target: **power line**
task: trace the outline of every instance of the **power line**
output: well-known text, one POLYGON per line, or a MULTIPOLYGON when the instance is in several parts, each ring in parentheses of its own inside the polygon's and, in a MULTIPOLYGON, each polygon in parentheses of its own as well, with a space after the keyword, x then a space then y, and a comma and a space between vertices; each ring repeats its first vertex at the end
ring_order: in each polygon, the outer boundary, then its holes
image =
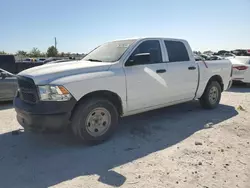
POLYGON ((55 47, 57 50, 57 40, 55 36, 54 40, 55 38, 55 47))

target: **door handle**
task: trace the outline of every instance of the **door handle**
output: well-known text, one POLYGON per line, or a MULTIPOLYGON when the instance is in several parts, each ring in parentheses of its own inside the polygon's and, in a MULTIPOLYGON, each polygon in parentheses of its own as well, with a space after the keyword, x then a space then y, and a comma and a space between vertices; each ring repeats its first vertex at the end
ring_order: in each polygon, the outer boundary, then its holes
POLYGON ((195 66, 191 66, 187 68, 190 70, 195 70, 197 68, 195 66))
POLYGON ((155 73, 165 73, 167 71, 164 69, 160 69, 155 71, 157 72, 155 73))

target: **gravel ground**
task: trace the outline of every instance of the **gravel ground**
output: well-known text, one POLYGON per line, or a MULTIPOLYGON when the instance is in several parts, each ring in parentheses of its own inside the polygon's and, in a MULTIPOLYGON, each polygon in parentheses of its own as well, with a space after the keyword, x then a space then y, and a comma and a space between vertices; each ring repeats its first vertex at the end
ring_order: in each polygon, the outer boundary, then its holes
POLYGON ((221 105, 217 109, 208 111, 201 109, 197 102, 192 102, 150 112, 123 119, 116 135, 109 141, 101 145, 91 147, 80 144, 71 136, 67 134, 35 134, 23 132, 11 132, 20 128, 15 118, 15 114, 11 104, 0 104, 0 187, 32 188, 55 187, 64 188, 68 187, 89 188, 123 187, 168 188, 176 187, 191 188, 199 187, 204 188, 232 188, 237 187, 250 188, 250 121, 249 117, 250 107, 250 88, 233 87, 229 92, 223 92, 221 105))

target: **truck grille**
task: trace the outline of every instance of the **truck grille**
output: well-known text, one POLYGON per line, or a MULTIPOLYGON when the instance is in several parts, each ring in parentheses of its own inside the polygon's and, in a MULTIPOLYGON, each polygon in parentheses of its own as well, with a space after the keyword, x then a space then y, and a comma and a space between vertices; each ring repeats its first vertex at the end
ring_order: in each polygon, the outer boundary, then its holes
POLYGON ((20 95, 19 95, 22 100, 28 103, 33 103, 33 104, 37 102, 38 101, 38 97, 37 90, 36 86, 32 78, 23 77, 19 76, 17 79, 18 80, 19 92, 20 95))

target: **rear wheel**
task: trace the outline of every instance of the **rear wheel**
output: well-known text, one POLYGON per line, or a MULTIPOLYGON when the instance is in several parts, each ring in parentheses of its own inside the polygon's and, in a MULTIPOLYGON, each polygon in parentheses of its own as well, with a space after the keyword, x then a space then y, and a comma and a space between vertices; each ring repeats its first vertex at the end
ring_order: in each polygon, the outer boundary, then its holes
POLYGON ((212 109, 217 107, 220 101, 221 97, 221 88, 220 84, 216 81, 211 81, 207 86, 201 98, 200 99, 200 103, 203 108, 208 109, 212 109))
POLYGON ((92 144, 97 144, 102 142, 106 140, 113 134, 118 123, 118 113, 116 107, 109 101, 105 99, 89 99, 91 100, 84 101, 79 104, 74 112, 72 119, 72 128, 75 135, 86 142, 92 144))

